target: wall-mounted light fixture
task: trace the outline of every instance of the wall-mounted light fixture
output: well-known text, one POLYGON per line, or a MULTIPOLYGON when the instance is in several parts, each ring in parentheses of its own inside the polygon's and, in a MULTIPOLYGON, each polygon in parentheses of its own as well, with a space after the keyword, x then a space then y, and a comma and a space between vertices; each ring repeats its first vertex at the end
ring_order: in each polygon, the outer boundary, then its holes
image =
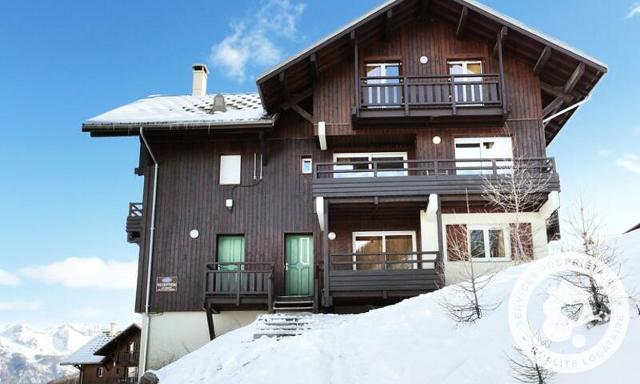
POLYGON ((336 235, 335 232, 332 232, 328 233, 328 239, 333 241, 334 240, 336 239, 336 235))
POLYGON ((233 208, 233 204, 234 205, 233 199, 226 199, 225 202, 225 206, 230 212, 233 208))
POLYGON ((427 64, 429 60, 427 56, 424 55, 420 57, 420 63, 423 64, 427 64))
POLYGON ((193 239, 197 239, 199 236, 199 231, 196 229, 192 229, 189 234, 189 236, 193 239))
POLYGON ((432 138, 432 142, 436 145, 440 144, 442 140, 440 136, 435 136, 432 138))

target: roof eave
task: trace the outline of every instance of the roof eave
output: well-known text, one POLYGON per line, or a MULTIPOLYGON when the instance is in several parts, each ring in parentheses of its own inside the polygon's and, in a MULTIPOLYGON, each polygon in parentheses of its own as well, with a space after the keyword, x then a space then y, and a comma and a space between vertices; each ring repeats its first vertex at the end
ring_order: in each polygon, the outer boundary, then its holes
MULTIPOLYGON (((453 0, 457 3, 467 7, 472 10, 493 19, 514 30, 524 34, 530 35, 534 38, 542 42, 563 53, 578 57, 587 64, 605 73, 608 71, 608 66, 604 63, 552 38, 509 17, 493 9, 475 1, 463 0, 453 0)), ((298 62, 320 48, 334 41, 347 35, 353 29, 357 28, 362 24, 381 15, 389 9, 404 1, 405 0, 390 0, 357 19, 347 24, 343 27, 335 32, 323 38, 268 70, 259 76, 256 82, 260 90, 260 85, 288 67, 298 62)))
POLYGON ((199 121, 177 122, 173 122, 169 121, 165 122, 97 122, 87 121, 82 124, 82 132, 87 132, 94 136, 127 136, 138 135, 140 128, 147 128, 153 131, 160 131, 164 132, 175 131, 225 130, 242 129, 268 129, 273 128, 277 119, 277 114, 267 119, 226 122, 199 121))

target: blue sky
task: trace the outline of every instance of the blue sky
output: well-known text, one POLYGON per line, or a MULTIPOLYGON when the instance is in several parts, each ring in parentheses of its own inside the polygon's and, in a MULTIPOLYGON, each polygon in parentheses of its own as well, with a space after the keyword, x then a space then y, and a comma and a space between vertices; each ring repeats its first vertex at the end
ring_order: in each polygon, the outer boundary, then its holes
MULTIPOLYGON (((209 91, 254 91, 256 76, 276 62, 306 46, 379 4, 379 0, 302 2, 293 0, 201 1, 182 2, 153 0, 137 1, 6 1, 0 2, 0 132, 0 213, 0 324, 21 322, 42 325, 68 322, 107 323, 113 319, 123 325, 133 319, 133 279, 138 248, 125 242, 124 223, 128 202, 141 200, 142 179, 132 174, 138 157, 138 141, 133 138, 93 139, 79 131, 82 121, 112 108, 151 94, 189 94, 192 62, 205 62, 210 66, 209 91)), ((591 54, 611 67, 590 103, 577 112, 548 150, 557 159, 563 186, 563 204, 568 205, 581 193, 601 212, 609 233, 618 233, 640 221, 640 133, 638 64, 640 60, 640 4, 631 1, 557 0, 524 1, 488 0, 484 3, 591 54)))

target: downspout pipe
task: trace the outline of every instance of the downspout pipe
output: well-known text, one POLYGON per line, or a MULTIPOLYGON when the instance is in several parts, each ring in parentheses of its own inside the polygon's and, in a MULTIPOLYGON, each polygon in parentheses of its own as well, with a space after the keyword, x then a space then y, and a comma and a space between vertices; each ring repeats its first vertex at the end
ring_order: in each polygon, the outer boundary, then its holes
POLYGON ((577 108, 586 103, 591 99, 591 94, 588 94, 586 98, 581 101, 566 108, 546 118, 542 121, 545 126, 552 120, 557 117, 577 108))
POLYGON ((155 233, 155 218, 157 198, 157 190, 159 166, 156 158, 144 134, 144 130, 141 126, 139 132, 142 140, 154 164, 154 170, 152 196, 150 228, 149 235, 147 275, 145 306, 145 310, 144 315, 146 319, 144 350, 144 357, 141 362, 141 369, 143 375, 146 370, 148 358, 149 337, 150 320, 150 298, 152 271, 155 233))

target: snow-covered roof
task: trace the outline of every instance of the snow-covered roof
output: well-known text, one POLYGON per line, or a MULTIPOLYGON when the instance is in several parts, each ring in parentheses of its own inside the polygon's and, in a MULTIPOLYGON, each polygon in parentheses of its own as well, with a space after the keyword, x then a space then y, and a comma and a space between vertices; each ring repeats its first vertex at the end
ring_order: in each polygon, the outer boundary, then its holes
POLYGON ((83 130, 92 132, 117 128, 137 128, 145 126, 176 128, 183 127, 212 127, 266 125, 273 125, 274 117, 267 115, 262 106, 260 96, 256 93, 243 93, 241 94, 223 94, 226 111, 214 107, 214 99, 217 95, 195 96, 188 95, 180 96, 163 96, 153 95, 122 106, 92 118, 84 122, 83 130))
POLYGON ((71 355, 61 360, 60 365, 72 365, 95 364, 101 364, 107 357, 94 355, 95 352, 110 341, 112 337, 104 333, 101 333, 92 339, 71 355))

